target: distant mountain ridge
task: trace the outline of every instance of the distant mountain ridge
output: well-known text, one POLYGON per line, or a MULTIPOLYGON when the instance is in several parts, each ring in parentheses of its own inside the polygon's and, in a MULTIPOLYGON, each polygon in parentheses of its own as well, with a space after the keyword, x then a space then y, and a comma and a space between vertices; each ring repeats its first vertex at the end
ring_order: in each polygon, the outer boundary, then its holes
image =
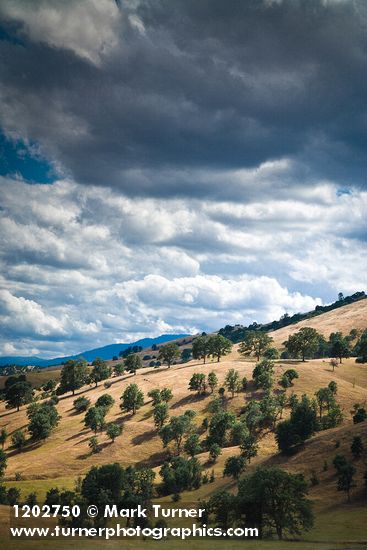
POLYGON ((58 365, 68 360, 83 357, 89 362, 94 360, 96 357, 100 357, 105 360, 110 360, 114 356, 118 356, 120 351, 122 351, 131 346, 140 346, 144 349, 149 348, 154 344, 158 345, 167 342, 188 336, 188 334, 165 334, 155 338, 144 338, 134 342, 113 344, 107 345, 102 347, 84 351, 78 354, 62 357, 58 357, 50 359, 43 359, 36 356, 0 356, 0 368, 6 365, 16 365, 21 366, 32 365, 40 367, 45 367, 58 365))

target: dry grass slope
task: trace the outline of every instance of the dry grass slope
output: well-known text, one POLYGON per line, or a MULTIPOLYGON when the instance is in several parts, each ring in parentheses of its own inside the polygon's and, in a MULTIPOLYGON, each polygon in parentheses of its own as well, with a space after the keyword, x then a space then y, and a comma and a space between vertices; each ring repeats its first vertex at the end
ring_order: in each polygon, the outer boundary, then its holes
POLYGON ((367 329, 367 299, 366 299, 338 308, 320 315, 280 329, 269 333, 273 337, 275 344, 278 348, 282 347, 282 343, 292 334, 297 331, 302 327, 310 327, 314 328, 327 337, 333 332, 339 331, 347 335, 353 328, 361 330, 367 329))

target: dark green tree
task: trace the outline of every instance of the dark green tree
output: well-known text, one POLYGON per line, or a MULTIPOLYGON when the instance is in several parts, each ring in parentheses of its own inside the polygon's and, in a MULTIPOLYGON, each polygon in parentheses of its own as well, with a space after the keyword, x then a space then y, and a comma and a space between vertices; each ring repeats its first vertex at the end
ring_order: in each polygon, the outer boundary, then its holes
POLYGON ((337 332, 330 335, 329 341, 331 346, 330 353, 331 357, 339 359, 340 364, 342 363, 342 359, 350 357, 351 353, 350 345, 347 339, 343 336, 341 332, 337 332))
POLYGON ((222 356, 226 355, 231 352, 232 348, 232 342, 223 336, 219 334, 209 337, 209 344, 210 354, 217 359, 217 362, 219 362, 222 356))
POLYGON ((161 429, 168 418, 168 407, 167 403, 163 402, 160 402, 155 405, 153 412, 154 423, 158 431, 161 430, 161 429))
POLYGON ((183 491, 186 490, 196 489, 200 487, 202 480, 202 468, 196 457, 188 459, 180 456, 174 456, 169 462, 165 462, 160 470, 160 474, 162 478, 162 484, 159 488, 159 492, 162 494, 178 494, 183 491))
POLYGON ((180 357, 180 353, 178 345, 172 342, 171 342, 159 348, 159 354, 158 359, 168 366, 168 368, 170 368, 174 361, 180 357))
POLYGON ((363 407, 357 406, 357 408, 355 408, 353 418, 353 423, 356 424, 365 421, 367 418, 367 414, 366 410, 363 407))
POLYGON ((355 459, 359 459, 362 454, 364 450, 364 446, 362 440, 360 436, 354 436, 352 442, 351 447, 351 451, 355 459))
POLYGON ((115 402, 114 398, 109 394, 102 394, 97 400, 95 404, 96 407, 101 407, 105 409, 107 413, 112 407, 115 402))
POLYGON ((3 477, 7 466, 7 458, 6 453, 2 450, 0 450, 0 481, 3 477))
POLYGON ((76 360, 68 360, 64 365, 61 371, 60 384, 58 389, 58 393, 63 394, 71 391, 74 396, 76 390, 81 388, 82 386, 86 384, 88 375, 87 366, 87 362, 83 358, 76 360))
POLYGON ((234 479, 238 479, 243 471, 245 470, 246 464, 245 458, 241 455, 237 456, 231 456, 226 459, 223 474, 224 477, 231 477, 234 479))
POLYGON ((304 395, 300 401, 296 402, 291 411, 290 419, 278 423, 276 430, 276 439, 279 449, 283 452, 289 452, 291 448, 302 444, 315 433, 318 427, 315 409, 308 397, 304 395))
POLYGON ((264 359, 258 363, 254 369, 252 375, 256 388, 267 390, 271 388, 273 384, 274 377, 273 376, 274 370, 273 372, 274 362, 267 359, 264 359))
POLYGON ((184 446, 184 450, 189 456, 193 457, 197 454, 199 454, 202 450, 198 434, 192 433, 193 434, 189 434, 185 442, 184 446))
POLYGON ((159 433, 163 443, 163 446, 166 447, 172 441, 174 441, 177 455, 180 455, 184 438, 188 435, 192 428, 191 419, 189 415, 183 414, 184 415, 171 417, 169 423, 162 427, 159 433))
POLYGON ((217 459, 220 455, 222 452, 221 447, 216 443, 214 443, 210 445, 209 450, 209 457, 211 461, 211 462, 215 463, 217 459))
POLYGON ((236 418, 235 414, 229 411, 223 410, 215 414, 214 414, 210 420, 209 427, 208 444, 210 445, 216 443, 222 447, 225 445, 227 432, 231 429, 235 422, 236 418))
POLYGON ((107 436, 112 440, 112 444, 115 440, 115 439, 121 435, 123 430, 121 425, 119 425, 115 423, 110 423, 107 427, 106 432, 107 436))
POLYGON ((240 391, 241 387, 240 376, 238 371, 232 368, 226 374, 224 384, 228 391, 231 392, 233 398, 235 393, 240 391))
POLYGON ((27 381, 25 375, 17 376, 11 376, 7 378, 4 388, 5 400, 7 404, 7 408, 17 408, 18 412, 21 406, 27 404, 31 402, 33 397, 33 391, 31 383, 27 381))
POLYGON ((155 388, 151 390, 150 390, 147 395, 151 398, 153 403, 153 407, 154 407, 162 401, 161 392, 159 388, 155 388))
POLYGON ((89 428, 96 433, 98 430, 102 431, 105 426, 105 420, 106 410, 102 407, 98 407, 94 406, 94 407, 89 408, 85 416, 84 422, 85 426, 89 428))
POLYGON ((79 397, 73 401, 73 405, 76 411, 79 412, 84 412, 89 408, 90 404, 90 399, 87 398, 83 396, 79 397))
POLYGON ((214 371, 210 371, 208 375, 208 385, 210 388, 212 393, 213 393, 218 384, 218 380, 217 376, 214 371))
POLYGON ((12 443, 13 447, 21 451, 25 445, 26 439, 24 432, 22 430, 18 429, 13 434, 11 440, 12 438, 12 443))
POLYGON ((344 491, 347 495, 347 501, 350 502, 350 493, 352 488, 356 487, 356 484, 354 480, 354 476, 356 472, 355 467, 351 463, 347 461, 345 465, 338 470, 338 478, 337 487, 339 491, 344 491))
POLYGON ((248 434, 243 440, 240 447, 241 453, 241 454, 248 463, 250 463, 251 459, 256 457, 258 452, 258 445, 256 437, 254 435, 248 434))
POLYGON ((237 513, 246 518, 246 525, 252 525, 258 528, 261 539, 266 531, 275 531, 280 541, 287 535, 300 535, 302 531, 310 529, 313 524, 313 516, 311 506, 311 502, 307 499, 308 485, 303 476, 299 474, 291 474, 277 467, 258 467, 256 471, 246 476, 240 481, 237 500, 237 513))
POLYGON ((139 355, 135 354, 131 354, 126 357, 125 362, 125 367, 127 371, 134 374, 135 375, 137 370, 143 367, 142 361, 139 355))
POLYGON ((29 406, 27 410, 27 415, 29 419, 28 431, 33 439, 38 440, 48 438, 57 426, 61 417, 58 414, 57 410, 54 405, 47 402, 42 404, 34 403, 29 406))
POLYGON ((133 416, 138 409, 144 405, 144 394, 139 388, 137 384, 129 384, 126 388, 121 397, 122 403, 120 406, 121 409, 127 411, 127 412, 132 411, 133 416))
POLYGON ((8 437, 7 429, 3 428, 0 430, 0 443, 3 450, 5 445, 5 444, 8 437))
POLYGON ((206 388, 206 378, 205 374, 201 373, 193 373, 189 382, 189 387, 187 388, 191 391, 195 391, 199 394, 205 394, 206 388))
POLYGON ((193 358, 198 360, 203 359, 204 364, 206 363, 206 359, 209 354, 210 356, 210 341, 209 337, 205 335, 206 336, 200 336, 195 338, 192 345, 192 350, 193 358))
POLYGON ((100 452, 101 448, 99 447, 98 440, 96 436, 92 436, 89 440, 88 445, 90 449, 92 454, 95 454, 100 452))
POLYGON ((115 364, 113 368, 114 373, 116 377, 122 376, 124 374, 125 368, 123 363, 119 362, 120 363, 115 364))
POLYGON ((259 362, 261 355, 263 355, 270 346, 274 339, 264 332, 258 331, 247 331, 244 338, 239 347, 239 352, 245 356, 249 355, 254 354, 259 362))
POLYGON ((172 390, 166 387, 165 387, 160 390, 161 395, 161 399, 162 401, 167 403, 169 401, 173 398, 173 395, 172 390))
POLYGON ((42 386, 42 390, 46 392, 50 392, 54 391, 57 385, 57 381, 54 379, 49 379, 49 380, 45 382, 42 386))
POLYGON ((215 524, 222 528, 225 531, 231 526, 235 518, 236 512, 236 497, 230 493, 226 491, 219 491, 209 498, 206 508, 210 513, 214 515, 215 524))
POLYGON ((249 435, 249 431, 247 426, 245 422, 241 421, 236 421, 231 428, 231 443, 233 446, 240 445, 242 444, 245 438, 249 435))
POLYGON ((13 506, 20 503, 21 492, 18 488, 14 487, 10 487, 7 492, 7 496, 8 504, 11 506, 13 506))
POLYGON ((112 375, 112 370, 104 360, 98 357, 93 360, 92 365, 92 370, 90 374, 90 379, 95 385, 97 387, 99 382, 108 379, 112 375))
POLYGON ((318 348, 321 335, 317 331, 316 329, 309 327, 302 327, 299 331, 289 336, 288 340, 285 342, 285 346, 292 357, 297 357, 301 354, 302 361, 305 361, 306 356, 310 357, 316 352, 318 348))

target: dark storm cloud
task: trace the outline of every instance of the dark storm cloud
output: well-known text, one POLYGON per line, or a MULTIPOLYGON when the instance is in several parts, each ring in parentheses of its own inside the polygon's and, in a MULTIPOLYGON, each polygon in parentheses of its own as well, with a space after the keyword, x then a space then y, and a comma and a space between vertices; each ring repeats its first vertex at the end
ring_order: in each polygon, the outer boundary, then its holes
MULTIPOLYGON (((263 163, 281 158, 292 159, 291 178, 284 173, 284 187, 326 177, 353 185, 363 184, 366 166, 367 26, 359 3, 314 0, 262 1, 176 0, 120 2, 120 12, 103 24, 111 27, 111 48, 95 51, 93 36, 80 43, 66 40, 69 19, 65 18, 65 39, 59 36, 46 19, 46 34, 32 27, 29 11, 3 9, 5 26, 17 21, 22 44, 7 40, 1 42, 2 123, 7 133, 38 141, 46 155, 64 172, 82 183, 115 186, 129 194, 206 196, 216 198, 247 198, 250 186, 226 181, 225 171, 256 167, 263 163), (223 177, 212 178, 213 172, 223 172, 223 177)), ((270 174, 255 191, 273 184, 270 174)), ((96 29, 105 29, 97 18, 96 29)), ((70 9, 59 4, 59 11, 70 9)), ((106 0, 99 5, 110 7, 106 0)))

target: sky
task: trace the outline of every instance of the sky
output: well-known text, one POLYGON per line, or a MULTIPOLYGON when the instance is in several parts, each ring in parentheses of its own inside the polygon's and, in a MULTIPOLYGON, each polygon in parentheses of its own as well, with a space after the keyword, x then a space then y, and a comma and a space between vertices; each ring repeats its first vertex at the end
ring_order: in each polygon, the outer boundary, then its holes
POLYGON ((50 357, 71 354, 110 343, 127 342, 164 333, 192 333, 216 330, 227 324, 265 322, 336 300, 339 292, 348 294, 367 289, 367 148, 367 6, 364 0, 69 0, 1 0, 0 15, 0 354, 50 357))

